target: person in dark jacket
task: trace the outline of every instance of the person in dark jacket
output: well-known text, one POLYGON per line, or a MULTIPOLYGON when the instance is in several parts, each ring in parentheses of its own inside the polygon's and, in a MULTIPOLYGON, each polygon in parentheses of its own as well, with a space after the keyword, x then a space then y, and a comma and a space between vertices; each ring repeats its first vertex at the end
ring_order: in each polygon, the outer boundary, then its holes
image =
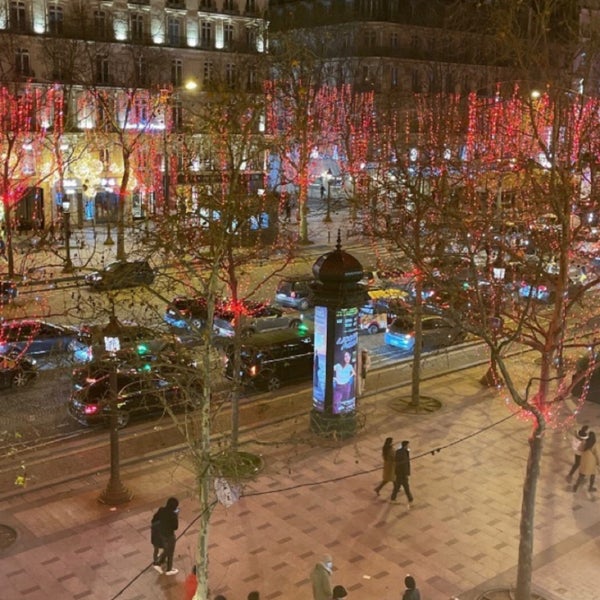
POLYGON ((392 437, 387 437, 382 448, 383 469, 381 482, 375 487, 375 492, 378 496, 381 490, 387 482, 391 482, 393 484, 395 480, 395 452, 392 437))
MULTIPOLYGON (((154 561, 153 568, 159 572, 168 575, 175 575, 179 570, 173 567, 173 559, 176 541, 175 532, 178 528, 178 522, 179 502, 177 498, 172 497, 167 500, 166 505, 160 508, 155 515, 157 522, 157 536, 156 540, 163 543, 158 545, 163 549, 162 553, 154 561)), ((153 541, 153 545, 156 547, 153 541)))
POLYGON ((395 478, 391 501, 395 501, 400 487, 402 486, 409 502, 409 508, 413 501, 413 497, 411 493, 409 485, 410 467, 409 441, 404 440, 401 444, 400 448, 397 449, 395 455, 395 478))
POLYGON ((406 589, 402 597, 402 600, 421 600, 420 593, 416 587, 416 583, 414 577, 407 575, 404 580, 406 589))

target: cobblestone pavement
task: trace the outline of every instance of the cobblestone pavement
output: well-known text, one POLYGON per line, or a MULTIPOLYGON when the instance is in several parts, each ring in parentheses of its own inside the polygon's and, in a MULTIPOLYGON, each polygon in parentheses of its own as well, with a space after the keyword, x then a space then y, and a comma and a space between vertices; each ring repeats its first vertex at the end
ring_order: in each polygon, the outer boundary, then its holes
MULTIPOLYGON (((223 594, 230 599, 245 598, 249 590, 258 589, 263 599, 311 598, 309 571, 324 552, 334 558, 333 582, 343 584, 353 597, 399 599, 404 575, 410 573, 416 578, 423 600, 476 599, 483 590, 515 584, 522 483, 528 448, 529 422, 512 414, 502 392, 479 388, 480 366, 423 382, 423 394, 443 401, 441 410, 428 414, 408 415, 395 410, 396 402, 408 390, 380 390, 360 406, 365 426, 354 439, 336 443, 315 437, 308 430, 308 416, 244 433, 242 449, 262 454, 266 466, 256 479, 243 485, 243 498, 229 509, 217 504, 211 518, 210 547, 210 583, 212 595, 223 594), (411 484, 416 503, 410 511, 402 495, 398 504, 388 502, 390 488, 377 497, 373 490, 380 476, 380 446, 387 435, 411 441, 413 465, 411 484)), ((17 540, 0 551, 1 597, 8 600, 89 599, 156 600, 181 598, 183 581, 192 564, 199 511, 193 489, 194 475, 183 452, 143 460, 123 470, 123 481, 134 494, 133 501, 114 510, 96 501, 107 481, 106 472, 0 500, 0 523, 17 531, 17 540), (160 576, 150 567, 149 521, 154 510, 171 494, 182 499, 181 522, 175 562, 181 573, 173 577, 160 576)), ((538 491, 534 559, 534 588, 548 600, 597 600, 600 521, 597 497, 589 497, 583 489, 573 495, 563 479, 572 459, 567 432, 551 430, 547 433, 538 491)), ((600 405, 588 404, 576 419, 600 430, 600 405)))

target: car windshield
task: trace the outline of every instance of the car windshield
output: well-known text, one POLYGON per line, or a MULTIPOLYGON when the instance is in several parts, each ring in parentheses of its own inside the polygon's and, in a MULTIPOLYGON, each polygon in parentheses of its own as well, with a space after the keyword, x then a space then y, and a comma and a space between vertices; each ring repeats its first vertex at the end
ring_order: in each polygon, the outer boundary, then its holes
POLYGON ((413 321, 404 317, 400 317, 395 319, 391 327, 391 328, 395 330, 404 331, 413 329, 413 321))

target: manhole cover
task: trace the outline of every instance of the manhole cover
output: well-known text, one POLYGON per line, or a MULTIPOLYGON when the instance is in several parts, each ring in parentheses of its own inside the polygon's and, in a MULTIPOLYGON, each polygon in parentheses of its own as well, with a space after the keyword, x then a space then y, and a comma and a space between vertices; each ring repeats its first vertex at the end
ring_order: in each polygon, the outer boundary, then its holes
POLYGON ((17 535, 16 531, 12 528, 8 526, 0 524, 0 548, 6 548, 13 544, 17 540, 17 535))

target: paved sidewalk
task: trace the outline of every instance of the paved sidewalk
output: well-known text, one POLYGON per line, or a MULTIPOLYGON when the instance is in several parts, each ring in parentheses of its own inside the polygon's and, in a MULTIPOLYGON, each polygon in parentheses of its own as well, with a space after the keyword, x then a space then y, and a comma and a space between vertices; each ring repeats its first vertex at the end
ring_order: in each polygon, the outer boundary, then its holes
MULTIPOLYGON (((394 401, 407 390, 385 390, 368 398, 360 407, 365 427, 354 439, 338 444, 317 438, 308 432, 308 417, 245 433, 243 449, 263 454, 266 466, 257 478, 243 486, 243 498, 228 510, 218 504, 212 516, 210 539, 210 582, 212 595, 223 594, 230 600, 240 600, 256 588, 264 600, 283 598, 312 599, 308 574, 323 552, 334 557, 333 582, 343 584, 354 598, 399 600, 406 572, 417 579, 423 600, 476 599, 480 591, 514 583, 523 474, 527 456, 528 423, 510 414, 501 392, 480 389, 477 382, 482 366, 424 382, 422 393, 443 400, 443 409, 429 415, 404 415, 394 410, 394 401), (414 508, 409 511, 405 503, 391 504, 386 500, 391 490, 384 488, 379 499, 372 491, 380 476, 380 446, 386 436, 412 440, 414 508)), ((97 502, 97 496, 107 483, 107 473, 34 491, 0 502, 0 522, 18 531, 17 541, 0 553, 1 598, 9 600, 112 600, 180 599, 185 574, 191 567, 197 531, 198 507, 193 496, 193 475, 183 454, 174 454, 155 461, 146 460, 123 470, 123 481, 136 494, 130 504, 113 510, 97 502), (181 524, 175 562, 181 573, 174 577, 160 576, 150 568, 149 521, 154 510, 171 494, 182 499, 181 524)), ((564 432, 548 431, 537 498, 534 587, 549 600, 597 600, 600 521, 597 499, 567 490, 564 477, 573 456, 564 432)), ((577 418, 600 432, 600 405, 589 404, 577 418)))

